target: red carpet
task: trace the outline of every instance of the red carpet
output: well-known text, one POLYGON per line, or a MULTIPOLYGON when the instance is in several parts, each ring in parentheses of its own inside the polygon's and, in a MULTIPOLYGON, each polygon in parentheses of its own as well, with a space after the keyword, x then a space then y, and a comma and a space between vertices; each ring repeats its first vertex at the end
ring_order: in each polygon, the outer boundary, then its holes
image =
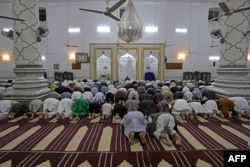
POLYGON ((114 166, 147 166, 151 167, 158 166, 203 166, 223 166, 223 150, 247 150, 247 143, 250 139, 250 120, 233 118, 228 121, 222 121, 216 118, 212 118, 195 120, 189 120, 185 122, 178 121, 179 129, 183 142, 183 147, 169 147, 165 144, 153 138, 146 136, 147 143, 146 146, 141 146, 138 139, 133 146, 129 146, 119 123, 114 123, 110 120, 106 120, 102 122, 92 123, 85 118, 77 122, 61 121, 55 121, 54 119, 29 122, 31 119, 22 119, 10 120, 6 118, 0 120, 0 166, 18 166, 22 167, 31 166, 63 166, 67 167, 72 166, 91 166, 95 167, 114 166))

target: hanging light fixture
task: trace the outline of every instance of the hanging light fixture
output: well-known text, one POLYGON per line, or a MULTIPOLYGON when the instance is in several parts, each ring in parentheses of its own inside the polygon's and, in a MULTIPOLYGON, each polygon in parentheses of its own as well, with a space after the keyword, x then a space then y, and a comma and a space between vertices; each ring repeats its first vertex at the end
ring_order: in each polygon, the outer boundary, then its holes
POLYGON ((129 0, 128 3, 127 7, 126 7, 124 12, 118 24, 118 35, 120 39, 126 41, 127 43, 139 40, 142 36, 143 29, 143 25, 140 19, 133 3, 132 0, 129 0))

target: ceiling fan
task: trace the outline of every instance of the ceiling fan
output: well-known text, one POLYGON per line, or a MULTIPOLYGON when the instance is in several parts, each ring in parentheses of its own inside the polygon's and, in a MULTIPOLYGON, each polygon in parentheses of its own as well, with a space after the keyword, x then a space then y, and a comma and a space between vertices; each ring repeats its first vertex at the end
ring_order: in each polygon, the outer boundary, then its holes
POLYGON ((40 52, 43 54, 48 55, 53 55, 57 53, 53 52, 40 52))
POLYGON ((166 47, 175 46, 177 45, 175 44, 165 44, 164 46, 166 47))
POLYGON ((227 16, 231 15, 235 13, 246 11, 246 10, 250 10, 250 7, 241 8, 237 9, 234 10, 229 8, 225 2, 221 2, 218 4, 224 13, 223 15, 216 17, 208 21, 213 21, 223 16, 227 16))
POLYGON ((210 45, 210 48, 219 47, 221 45, 210 45))
POLYGON ((224 2, 220 2, 222 3, 219 3, 220 8, 223 10, 225 16, 226 15, 232 15, 234 13, 242 12, 243 11, 250 10, 250 7, 242 8, 234 10, 230 10, 226 3, 224 2))
POLYGON ((69 47, 78 47, 80 46, 74 45, 69 44, 69 42, 64 44, 66 45, 64 46, 69 47))
POLYGON ((168 44, 170 43, 167 43, 166 39, 165 42, 164 47, 176 46, 176 44, 172 43, 168 44))
POLYGON ((120 19, 112 14, 112 12, 113 12, 126 2, 126 0, 120 0, 115 4, 111 7, 109 8, 108 6, 109 0, 106 0, 107 6, 105 11, 101 11, 89 9, 79 8, 79 9, 84 11, 96 13, 103 14, 106 16, 107 16, 117 21, 120 21, 120 19))
POLYGON ((17 18, 9 17, 1 15, 0 18, 12 20, 19 21, 25 21, 25 20, 17 18))
POLYGON ((189 55, 199 53, 196 51, 189 51, 188 53, 189 55))

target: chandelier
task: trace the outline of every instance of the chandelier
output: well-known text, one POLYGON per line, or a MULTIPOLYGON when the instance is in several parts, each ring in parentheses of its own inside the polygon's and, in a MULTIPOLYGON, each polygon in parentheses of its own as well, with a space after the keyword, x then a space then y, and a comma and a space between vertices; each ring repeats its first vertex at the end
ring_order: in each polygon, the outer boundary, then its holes
POLYGON ((130 42, 140 40, 138 39, 142 38, 143 25, 140 19, 133 3, 132 0, 129 0, 128 3, 127 7, 126 7, 124 12, 118 24, 118 35, 120 39, 125 41, 128 43, 130 42))

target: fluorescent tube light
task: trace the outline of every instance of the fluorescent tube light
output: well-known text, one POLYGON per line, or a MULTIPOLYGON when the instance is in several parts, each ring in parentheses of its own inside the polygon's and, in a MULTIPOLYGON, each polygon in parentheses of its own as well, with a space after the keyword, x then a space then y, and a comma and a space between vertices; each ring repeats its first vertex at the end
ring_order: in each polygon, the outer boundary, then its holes
POLYGON ((97 32, 104 33, 110 32, 110 27, 108 26, 98 26, 97 28, 97 32))
POLYGON ((76 33, 80 32, 80 28, 69 28, 68 31, 70 33, 76 33))
POLYGON ((151 33, 158 32, 158 27, 154 26, 146 26, 145 28, 145 32, 151 33))
POLYGON ((185 28, 176 28, 175 32, 178 33, 187 33, 187 29, 185 28))

